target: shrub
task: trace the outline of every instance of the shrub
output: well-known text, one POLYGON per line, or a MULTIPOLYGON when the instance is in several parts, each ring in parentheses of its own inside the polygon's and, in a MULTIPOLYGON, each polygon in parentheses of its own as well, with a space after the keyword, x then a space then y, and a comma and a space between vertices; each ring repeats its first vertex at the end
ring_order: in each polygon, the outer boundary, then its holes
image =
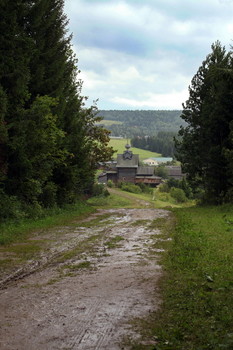
POLYGON ((19 219, 23 218, 25 215, 20 202, 15 196, 8 196, 1 188, 0 193, 0 222, 4 222, 10 219, 18 220, 19 219))
POLYGON ((143 193, 153 193, 153 189, 148 185, 143 183, 139 183, 138 185, 141 189, 143 193))
POLYGON ((111 188, 115 185, 114 184, 112 180, 108 180, 107 185, 110 189, 111 188))
POLYGON ((183 190, 187 198, 191 199, 193 198, 193 194, 191 188, 188 183, 186 179, 184 177, 182 180, 178 180, 173 178, 171 178, 167 180, 167 184, 170 189, 173 188, 179 188, 183 190))
POLYGON ((106 196, 110 195, 108 191, 103 184, 95 184, 93 185, 92 194, 93 196, 108 197, 106 196))
POLYGON ((57 189, 56 185, 52 182, 49 182, 44 186, 43 191, 40 197, 40 201, 41 201, 44 207, 50 207, 50 208, 55 206, 56 205, 57 197, 57 189))
POLYGON ((160 184, 158 188, 159 192, 164 192, 168 193, 170 189, 170 188, 167 182, 166 182, 162 184, 160 184))
POLYGON ((179 203, 182 203, 187 202, 187 198, 184 191, 182 189, 178 188, 172 187, 170 191, 171 196, 179 203))
POLYGON ((135 193, 142 193, 142 189, 138 186, 132 183, 128 183, 122 182, 121 185, 121 189, 128 192, 135 193))

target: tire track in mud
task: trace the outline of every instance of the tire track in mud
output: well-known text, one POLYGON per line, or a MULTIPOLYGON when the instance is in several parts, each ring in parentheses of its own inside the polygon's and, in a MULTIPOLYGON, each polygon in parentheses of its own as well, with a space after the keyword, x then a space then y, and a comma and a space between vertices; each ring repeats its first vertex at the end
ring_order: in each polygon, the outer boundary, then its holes
MULTIPOLYGON (((158 264, 156 257, 148 254, 153 241, 152 237, 161 233, 157 230, 149 230, 143 225, 132 225, 140 219, 149 223, 154 219, 168 216, 168 212, 164 210, 148 209, 113 209, 111 210, 100 210, 97 215, 109 214, 108 220, 104 219, 99 227, 86 228, 82 227, 74 229, 77 235, 82 232, 83 238, 104 229, 105 235, 97 245, 96 251, 91 256, 86 252, 85 259, 90 262, 94 268, 72 270, 72 277, 68 274, 59 279, 53 284, 47 283, 52 279, 56 278, 58 265, 47 266, 43 269, 28 276, 5 289, 0 292, 0 348, 6 350, 61 350, 118 350, 127 348, 119 345, 124 337, 130 337, 136 340, 139 335, 135 331, 129 321, 135 317, 142 317, 157 309, 160 301, 156 291, 156 283, 161 274, 161 268, 158 264), (115 242, 115 247, 109 246, 109 242, 115 242), (122 237, 120 241, 113 240, 117 237, 122 237)), ((68 263, 74 266, 80 261, 80 256, 71 259, 68 263)), ((74 239, 74 232, 70 232, 70 237, 68 233, 66 239, 74 239)))

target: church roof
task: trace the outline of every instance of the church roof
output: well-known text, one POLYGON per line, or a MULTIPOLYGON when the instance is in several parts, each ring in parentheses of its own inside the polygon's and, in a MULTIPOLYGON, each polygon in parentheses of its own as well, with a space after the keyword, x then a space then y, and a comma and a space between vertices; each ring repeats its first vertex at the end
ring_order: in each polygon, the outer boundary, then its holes
POLYGON ((124 154, 118 154, 117 157, 117 163, 116 167, 119 168, 137 168, 139 164, 139 155, 137 154, 132 154, 131 158, 126 158, 125 159, 124 154))

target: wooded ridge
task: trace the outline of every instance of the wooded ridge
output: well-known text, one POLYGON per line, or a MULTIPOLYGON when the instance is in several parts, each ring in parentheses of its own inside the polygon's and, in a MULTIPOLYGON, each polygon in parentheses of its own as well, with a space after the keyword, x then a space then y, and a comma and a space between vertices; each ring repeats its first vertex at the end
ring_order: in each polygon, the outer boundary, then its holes
POLYGON ((180 110, 171 110, 173 111, 165 110, 100 110, 98 113, 99 116, 103 117, 102 124, 106 126, 108 130, 110 130, 113 136, 120 136, 130 138, 137 136, 155 136, 159 131, 174 132, 178 132, 180 126, 186 124, 180 117, 183 112, 180 110), (110 125, 105 124, 105 120, 109 120, 114 121, 121 122, 121 124, 113 123, 110 125))

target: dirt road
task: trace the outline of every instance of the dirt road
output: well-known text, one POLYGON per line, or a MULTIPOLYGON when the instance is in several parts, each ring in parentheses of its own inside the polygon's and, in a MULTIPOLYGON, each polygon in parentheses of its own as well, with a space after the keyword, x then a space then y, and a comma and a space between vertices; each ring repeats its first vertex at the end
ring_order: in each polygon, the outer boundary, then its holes
POLYGON ((31 262, 21 270, 12 275, 10 279, 5 276, 0 293, 0 350, 42 350, 59 349, 66 350, 70 349, 85 350, 110 350, 129 349, 127 339, 137 339, 139 335, 131 321, 136 317, 145 317, 159 306, 159 296, 157 292, 157 281, 161 274, 161 267, 158 263, 159 249, 156 256, 154 248, 151 254, 151 245, 161 236, 158 230, 149 228, 149 224, 157 218, 164 218, 168 216, 168 212, 164 210, 148 209, 114 209, 100 211, 81 223, 73 223, 68 227, 64 227, 32 237, 32 239, 42 239, 49 242, 46 248, 36 262, 31 262))

